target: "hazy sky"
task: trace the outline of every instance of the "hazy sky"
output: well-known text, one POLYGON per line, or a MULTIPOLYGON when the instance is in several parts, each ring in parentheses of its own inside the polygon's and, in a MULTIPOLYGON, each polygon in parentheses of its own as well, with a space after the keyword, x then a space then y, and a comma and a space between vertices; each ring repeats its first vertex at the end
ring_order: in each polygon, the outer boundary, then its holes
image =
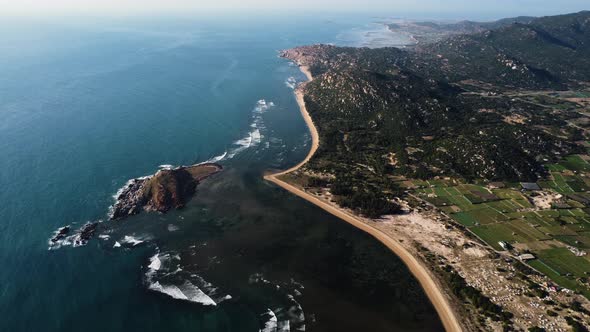
POLYGON ((84 12, 94 14, 108 13, 127 14, 136 14, 160 12, 197 12, 224 11, 281 11, 292 10, 318 12, 335 11, 349 11, 380 12, 384 15, 394 15, 398 13, 431 13, 456 14, 475 13, 491 16, 509 14, 527 14, 540 15, 572 12, 590 8, 590 0, 488 0, 484 1, 468 0, 421 0, 291 0, 287 1, 279 0, 0 0, 0 14, 22 14, 33 13, 38 15, 84 12))

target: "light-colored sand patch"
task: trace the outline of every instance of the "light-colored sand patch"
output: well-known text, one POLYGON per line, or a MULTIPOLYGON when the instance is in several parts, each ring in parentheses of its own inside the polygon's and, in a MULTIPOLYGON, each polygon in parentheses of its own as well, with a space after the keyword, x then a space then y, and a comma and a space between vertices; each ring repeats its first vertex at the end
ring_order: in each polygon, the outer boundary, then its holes
POLYGON ((549 209, 551 209, 553 203, 562 198, 563 196, 560 194, 548 192, 539 192, 537 196, 533 197, 532 196, 533 202, 533 204, 538 208, 542 210, 549 209))

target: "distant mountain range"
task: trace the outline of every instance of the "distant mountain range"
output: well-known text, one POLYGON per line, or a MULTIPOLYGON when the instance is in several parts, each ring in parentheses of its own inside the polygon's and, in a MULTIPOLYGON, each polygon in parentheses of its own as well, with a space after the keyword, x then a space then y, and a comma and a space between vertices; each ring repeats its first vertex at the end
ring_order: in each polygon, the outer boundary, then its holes
POLYGON ((458 81, 466 79, 473 79, 499 85, 529 88, 562 88, 568 84, 587 80, 590 75, 590 11, 585 11, 574 14, 537 18, 527 23, 518 22, 527 19, 509 19, 490 23, 489 27, 498 26, 500 27, 475 33, 452 36, 437 42, 418 47, 418 56, 414 58, 417 65, 424 64, 422 74, 431 74, 440 79, 451 81, 458 81))
POLYGON ((506 18, 489 22, 481 22, 466 20, 450 23, 431 21, 404 21, 397 23, 388 24, 388 27, 393 31, 401 30, 406 32, 410 29, 416 30, 420 29, 419 33, 428 33, 445 34, 460 33, 460 34, 481 32, 487 30, 495 29, 516 23, 527 24, 532 22, 537 17, 527 16, 518 16, 520 17, 506 18))
POLYGON ((508 18, 490 22, 479 22, 466 20, 452 23, 432 21, 416 21, 400 20, 395 23, 386 24, 391 31, 411 35, 417 43, 428 43, 438 41, 451 35, 460 34, 464 34, 482 32, 488 30, 495 29, 516 23, 527 24, 533 21, 536 17, 524 16, 508 18))

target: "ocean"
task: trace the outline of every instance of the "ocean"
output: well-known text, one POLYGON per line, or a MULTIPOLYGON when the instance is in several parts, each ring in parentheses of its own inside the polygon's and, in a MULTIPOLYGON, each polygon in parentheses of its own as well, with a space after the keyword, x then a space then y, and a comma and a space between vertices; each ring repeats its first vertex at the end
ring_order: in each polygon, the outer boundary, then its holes
POLYGON ((265 17, 170 17, 3 19, 0 23, 0 211, 0 331, 441 331, 442 325, 422 290, 402 262, 376 240, 308 203, 262 180, 264 171, 289 167, 305 157, 311 140, 293 95, 293 88, 305 79, 296 66, 278 57, 278 50, 313 43, 361 46, 399 44, 399 36, 391 36, 370 17, 265 17), (152 174, 165 165, 186 165, 213 160, 223 164, 224 171, 200 184, 195 197, 186 208, 166 214, 145 213, 120 221, 108 221, 108 209, 114 202, 113 195, 130 179, 152 174), (75 229, 100 220, 97 236, 83 246, 51 246, 49 240, 57 228, 68 225, 75 229))

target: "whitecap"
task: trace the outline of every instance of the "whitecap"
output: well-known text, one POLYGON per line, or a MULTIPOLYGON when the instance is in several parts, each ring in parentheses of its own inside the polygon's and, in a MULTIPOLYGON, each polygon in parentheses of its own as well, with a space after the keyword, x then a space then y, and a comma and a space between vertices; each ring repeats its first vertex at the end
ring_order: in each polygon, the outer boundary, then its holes
POLYGON ((205 163, 216 163, 222 161, 226 158, 227 154, 228 154, 226 150, 223 154, 216 156, 206 161, 205 163))
POLYGON ((48 241, 48 250, 54 250, 59 249, 65 246, 78 247, 85 246, 88 242, 94 235, 96 231, 98 224, 102 222, 101 220, 97 220, 99 221, 87 222, 82 226, 78 229, 71 233, 71 226, 64 226, 59 228, 54 232, 52 236, 48 241))
POLYGON ((162 262, 159 257, 159 254, 156 254, 150 258, 150 263, 148 266, 149 269, 153 271, 157 271, 160 270, 162 263, 162 262))
POLYGON ((149 289, 160 292, 169 296, 176 299, 190 301, 190 302, 199 303, 208 306, 215 306, 218 304, 195 285, 187 281, 180 287, 175 285, 163 285, 157 281, 149 285, 149 289))
POLYGON ((276 315, 271 309, 267 309, 267 312, 264 313, 263 316, 269 316, 269 318, 265 323, 264 327, 258 331, 263 332, 272 332, 277 331, 278 324, 278 320, 276 315))
POLYGON ((208 306, 216 306, 217 304, 213 299, 206 294, 199 288, 190 282, 186 281, 183 286, 181 290, 185 295, 189 301, 202 304, 208 306))
POLYGON ((251 133, 248 133, 248 136, 234 142, 234 145, 245 148, 249 148, 251 146, 252 142, 252 138, 251 133))
POLYGON ((233 147, 222 155, 224 160, 233 158, 240 153, 250 148, 258 146, 264 138, 262 131, 266 129, 262 115, 263 113, 276 105, 272 102, 268 102, 263 99, 257 101, 252 114, 252 121, 250 124, 251 131, 249 132, 243 137, 231 144, 233 147))
POLYGON ((288 320, 284 320, 286 321, 282 321, 278 322, 276 331, 281 332, 290 332, 290 321, 288 320))
POLYGON ((124 194, 130 190, 131 190, 131 187, 139 182, 142 182, 149 179, 153 177, 155 175, 147 175, 149 176, 145 176, 128 180, 122 187, 120 187, 112 197, 113 198, 115 202, 108 208, 108 213, 109 219, 112 219, 115 211, 115 207, 119 202, 119 198, 124 194))
POLYGON ((295 89, 297 86, 297 81, 294 77, 290 77, 285 81, 285 85, 291 89, 295 89))
POLYGON ((171 296, 172 298, 184 300, 188 300, 188 299, 177 286, 172 285, 168 285, 164 286, 159 283, 157 281, 152 284, 150 284, 148 288, 155 291, 171 296))
POLYGON ((260 143, 263 137, 258 128, 250 133, 252 144, 257 145, 260 143))
POLYGON ((152 177, 152 175, 147 175, 149 176, 143 176, 141 177, 128 180, 122 187, 118 189, 116 193, 112 196, 115 200, 119 200, 118 199, 131 185, 135 184, 135 182, 144 180, 148 179, 152 177))
POLYGON ((128 244, 132 246, 136 246, 140 244, 145 242, 145 239, 142 239, 131 236, 126 235, 120 242, 122 244, 128 244))
POLYGON ((230 295, 217 296, 217 288, 213 285, 194 273, 187 277, 188 271, 186 273, 178 263, 181 259, 180 255, 174 252, 160 253, 158 248, 157 253, 150 258, 145 275, 145 279, 148 289, 162 293, 176 299, 198 303, 209 306, 214 306, 225 300, 231 299, 230 295))

